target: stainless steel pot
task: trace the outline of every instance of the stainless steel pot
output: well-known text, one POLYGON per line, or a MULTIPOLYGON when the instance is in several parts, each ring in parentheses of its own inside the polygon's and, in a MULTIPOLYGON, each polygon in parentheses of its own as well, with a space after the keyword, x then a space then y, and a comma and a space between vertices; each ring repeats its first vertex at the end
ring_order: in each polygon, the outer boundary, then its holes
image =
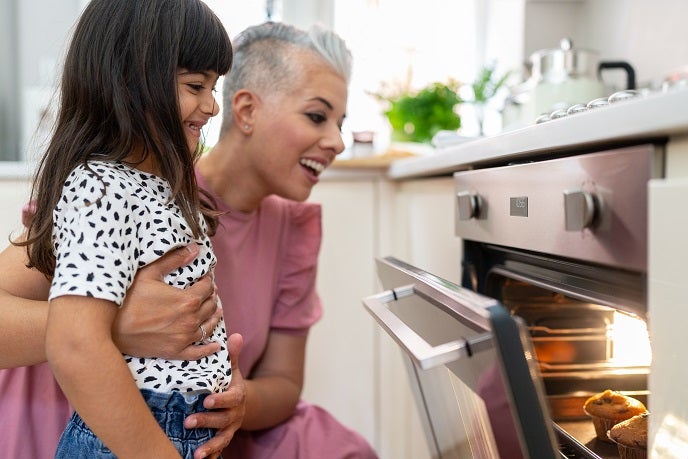
POLYGON ((563 38, 558 48, 538 50, 531 55, 527 64, 529 76, 526 81, 512 89, 511 95, 506 101, 503 124, 505 128, 511 123, 532 124, 538 115, 549 113, 559 109, 565 109, 575 104, 586 103, 594 99, 605 96, 610 91, 605 85, 601 74, 611 69, 619 69, 626 73, 626 89, 635 89, 635 72, 629 63, 622 61, 599 61, 597 52, 585 49, 575 49, 570 38, 563 38))
POLYGON ((548 83, 563 84, 576 79, 589 79, 602 83, 602 72, 611 69, 620 69, 626 72, 627 80, 626 89, 635 89, 635 74, 633 68, 625 61, 607 61, 599 62, 597 51, 582 49, 574 49, 571 39, 563 38, 560 42, 560 48, 548 49, 537 51, 530 56, 531 78, 535 84, 548 83))

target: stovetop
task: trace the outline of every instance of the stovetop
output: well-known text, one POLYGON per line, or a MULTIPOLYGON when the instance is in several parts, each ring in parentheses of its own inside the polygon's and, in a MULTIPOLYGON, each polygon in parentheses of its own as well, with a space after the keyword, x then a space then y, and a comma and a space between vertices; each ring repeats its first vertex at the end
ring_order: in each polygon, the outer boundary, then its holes
POLYGON ((638 141, 645 139, 666 138, 688 133, 688 87, 681 86, 668 90, 641 94, 636 97, 551 120, 493 136, 480 138, 453 146, 437 149, 426 155, 392 162, 388 174, 389 178, 398 179, 450 174, 454 172, 487 165, 527 159, 532 156, 549 152, 560 152, 593 148, 597 145, 638 141))

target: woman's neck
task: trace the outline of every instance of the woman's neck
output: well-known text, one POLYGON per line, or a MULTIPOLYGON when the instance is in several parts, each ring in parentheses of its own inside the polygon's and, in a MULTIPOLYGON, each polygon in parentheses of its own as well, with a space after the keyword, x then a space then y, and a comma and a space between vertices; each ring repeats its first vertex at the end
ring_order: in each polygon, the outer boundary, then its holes
POLYGON ((250 167, 246 153, 242 151, 240 146, 243 139, 233 139, 231 135, 225 135, 211 150, 203 155, 197 162, 197 169, 214 194, 220 197, 224 203, 236 210, 248 213, 256 210, 266 195, 258 190, 257 183, 250 172, 250 167))

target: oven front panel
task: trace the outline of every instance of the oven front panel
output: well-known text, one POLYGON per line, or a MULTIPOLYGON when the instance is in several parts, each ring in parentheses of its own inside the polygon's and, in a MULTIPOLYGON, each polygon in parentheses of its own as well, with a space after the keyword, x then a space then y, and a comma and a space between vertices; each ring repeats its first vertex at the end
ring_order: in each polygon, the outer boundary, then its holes
POLYGON ((647 266, 647 182, 661 172, 661 157, 659 148, 654 145, 645 145, 551 160, 454 173, 457 202, 456 234, 463 239, 527 250, 644 272, 647 266))

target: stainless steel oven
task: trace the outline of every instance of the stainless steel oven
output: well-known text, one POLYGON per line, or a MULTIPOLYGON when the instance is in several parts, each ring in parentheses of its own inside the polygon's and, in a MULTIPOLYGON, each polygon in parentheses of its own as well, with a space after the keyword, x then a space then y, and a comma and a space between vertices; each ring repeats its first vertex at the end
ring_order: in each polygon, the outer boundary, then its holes
POLYGON ((663 173, 663 145, 653 143, 600 151, 580 151, 576 156, 551 156, 516 164, 506 164, 454 173, 456 208, 456 233, 463 241, 462 280, 444 280, 393 257, 377 259, 378 274, 385 291, 363 300, 370 313, 401 347, 433 458, 618 458, 616 445, 597 439, 592 424, 582 410, 584 401, 592 394, 611 388, 649 403, 648 384, 651 354, 647 330, 647 183, 663 173))

